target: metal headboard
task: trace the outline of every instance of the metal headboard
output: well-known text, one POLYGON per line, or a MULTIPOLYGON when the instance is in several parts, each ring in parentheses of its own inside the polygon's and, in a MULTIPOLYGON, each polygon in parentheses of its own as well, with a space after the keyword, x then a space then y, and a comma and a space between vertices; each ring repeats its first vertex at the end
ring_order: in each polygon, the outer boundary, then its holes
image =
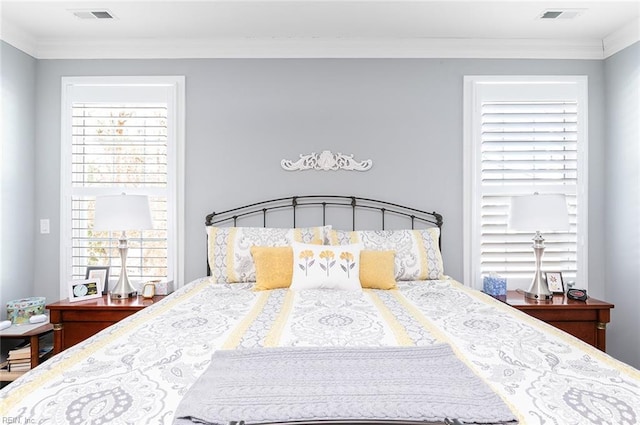
MULTIPOLYGON (((302 195, 268 200, 254 203, 220 212, 212 212, 206 216, 205 226, 240 226, 242 219, 261 217, 262 227, 267 227, 269 223, 268 218, 270 212, 291 210, 291 227, 297 227, 299 210, 303 208, 316 207, 321 209, 322 217, 322 224, 314 223, 314 225, 327 225, 327 213, 328 208, 341 207, 350 209, 351 230, 357 230, 358 216, 358 211, 372 211, 380 213, 379 229, 385 230, 386 219, 392 216, 406 219, 409 227, 413 230, 417 226, 442 228, 443 222, 442 215, 435 212, 429 212, 389 202, 353 196, 327 195, 302 195)), ((209 266, 207 266, 207 274, 210 274, 209 266)), ((441 245, 441 237, 438 244, 441 245)))

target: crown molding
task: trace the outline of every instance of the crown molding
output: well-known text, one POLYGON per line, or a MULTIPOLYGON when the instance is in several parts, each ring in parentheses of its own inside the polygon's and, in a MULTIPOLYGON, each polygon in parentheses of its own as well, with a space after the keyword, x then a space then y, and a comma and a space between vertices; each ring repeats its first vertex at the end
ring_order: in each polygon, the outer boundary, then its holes
POLYGON ((606 58, 635 43, 640 41, 640 18, 637 18, 626 25, 603 39, 603 43, 604 57, 606 58))
POLYGON ((9 21, 3 20, 0 26, 0 39, 6 42, 16 48, 36 58, 37 50, 37 40, 26 32, 14 25, 9 21))
POLYGON ((126 39, 122 40, 104 39, 60 40, 50 39, 38 41, 34 47, 32 43, 14 43, 12 39, 4 39, 20 49, 19 44, 25 46, 26 52, 39 59, 130 59, 215 58, 486 58, 509 59, 603 59, 602 40, 549 40, 527 39, 478 39, 354 38, 238 38, 234 39, 126 39))

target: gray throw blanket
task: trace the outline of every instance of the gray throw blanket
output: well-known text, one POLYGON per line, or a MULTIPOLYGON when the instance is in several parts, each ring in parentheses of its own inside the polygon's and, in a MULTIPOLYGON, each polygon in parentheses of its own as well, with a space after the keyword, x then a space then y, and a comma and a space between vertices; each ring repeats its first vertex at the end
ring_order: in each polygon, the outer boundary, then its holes
POLYGON ((456 356, 447 344, 426 347, 334 348, 272 348, 220 351, 214 353, 210 366, 189 390, 177 408, 174 424, 179 425, 196 423, 215 424, 228 424, 235 421, 251 424, 318 420, 349 421, 369 420, 392 421, 422 421, 473 424, 517 424, 513 414, 499 397, 456 356))

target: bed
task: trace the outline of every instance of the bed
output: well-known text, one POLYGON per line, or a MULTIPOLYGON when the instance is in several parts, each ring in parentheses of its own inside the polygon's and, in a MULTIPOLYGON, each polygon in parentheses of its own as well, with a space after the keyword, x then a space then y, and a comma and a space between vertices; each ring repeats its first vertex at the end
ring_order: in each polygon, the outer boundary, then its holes
MULTIPOLYGON (((46 361, 0 391, 0 417, 18 423, 89 424, 136 423, 171 424, 191 393, 224 353, 258 353, 306 355, 380 354, 388 360, 390 353, 448 347, 456 361, 491 391, 496 403, 505 406, 519 424, 634 424, 640 422, 640 372, 571 336, 446 276, 440 252, 443 216, 391 203, 354 197, 298 196, 253 204, 206 216, 208 274, 187 284, 164 299, 46 361), (334 250, 335 265, 318 269, 325 275, 329 267, 349 274, 349 278, 337 277, 328 284, 326 280, 300 279, 300 273, 308 272, 310 259, 327 261, 320 253, 334 250), (378 267, 367 279, 369 287, 358 290, 344 289, 353 282, 352 255, 337 255, 355 245, 360 249, 360 274, 368 267, 378 267), (293 252, 293 271, 283 278, 275 264, 283 258, 290 258, 293 252), (275 281, 290 279, 291 287, 274 284, 256 290, 266 274, 275 281), (375 289, 388 284, 390 260, 395 289, 375 289), (366 265, 363 251, 378 251, 366 265), (378 257, 379 252, 394 252, 393 256, 378 257)), ((284 418, 296 423, 309 422, 417 423, 414 417, 384 413, 387 417, 284 418)), ((456 374, 449 380, 433 382, 454 395, 465 390, 454 385, 456 374)), ((456 417, 421 423, 465 423, 456 417)), ((357 389, 377 384, 376 376, 357 389)), ((406 370, 398 360, 389 369, 406 370)))

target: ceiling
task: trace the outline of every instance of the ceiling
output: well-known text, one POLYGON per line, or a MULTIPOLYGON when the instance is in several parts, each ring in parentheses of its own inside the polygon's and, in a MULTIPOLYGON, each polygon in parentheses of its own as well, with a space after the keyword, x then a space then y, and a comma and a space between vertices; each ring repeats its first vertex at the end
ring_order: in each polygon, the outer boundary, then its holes
POLYGON ((0 38, 37 58, 182 58, 229 57, 466 57, 603 59, 640 39, 640 0, 608 1, 440 1, 424 0, 402 1, 309 1, 305 0, 289 1, 149 0, 59 1, 0 0, 0 38), (109 11, 116 19, 78 19, 73 11, 109 11), (578 15, 570 19, 538 19, 548 9, 578 15))

